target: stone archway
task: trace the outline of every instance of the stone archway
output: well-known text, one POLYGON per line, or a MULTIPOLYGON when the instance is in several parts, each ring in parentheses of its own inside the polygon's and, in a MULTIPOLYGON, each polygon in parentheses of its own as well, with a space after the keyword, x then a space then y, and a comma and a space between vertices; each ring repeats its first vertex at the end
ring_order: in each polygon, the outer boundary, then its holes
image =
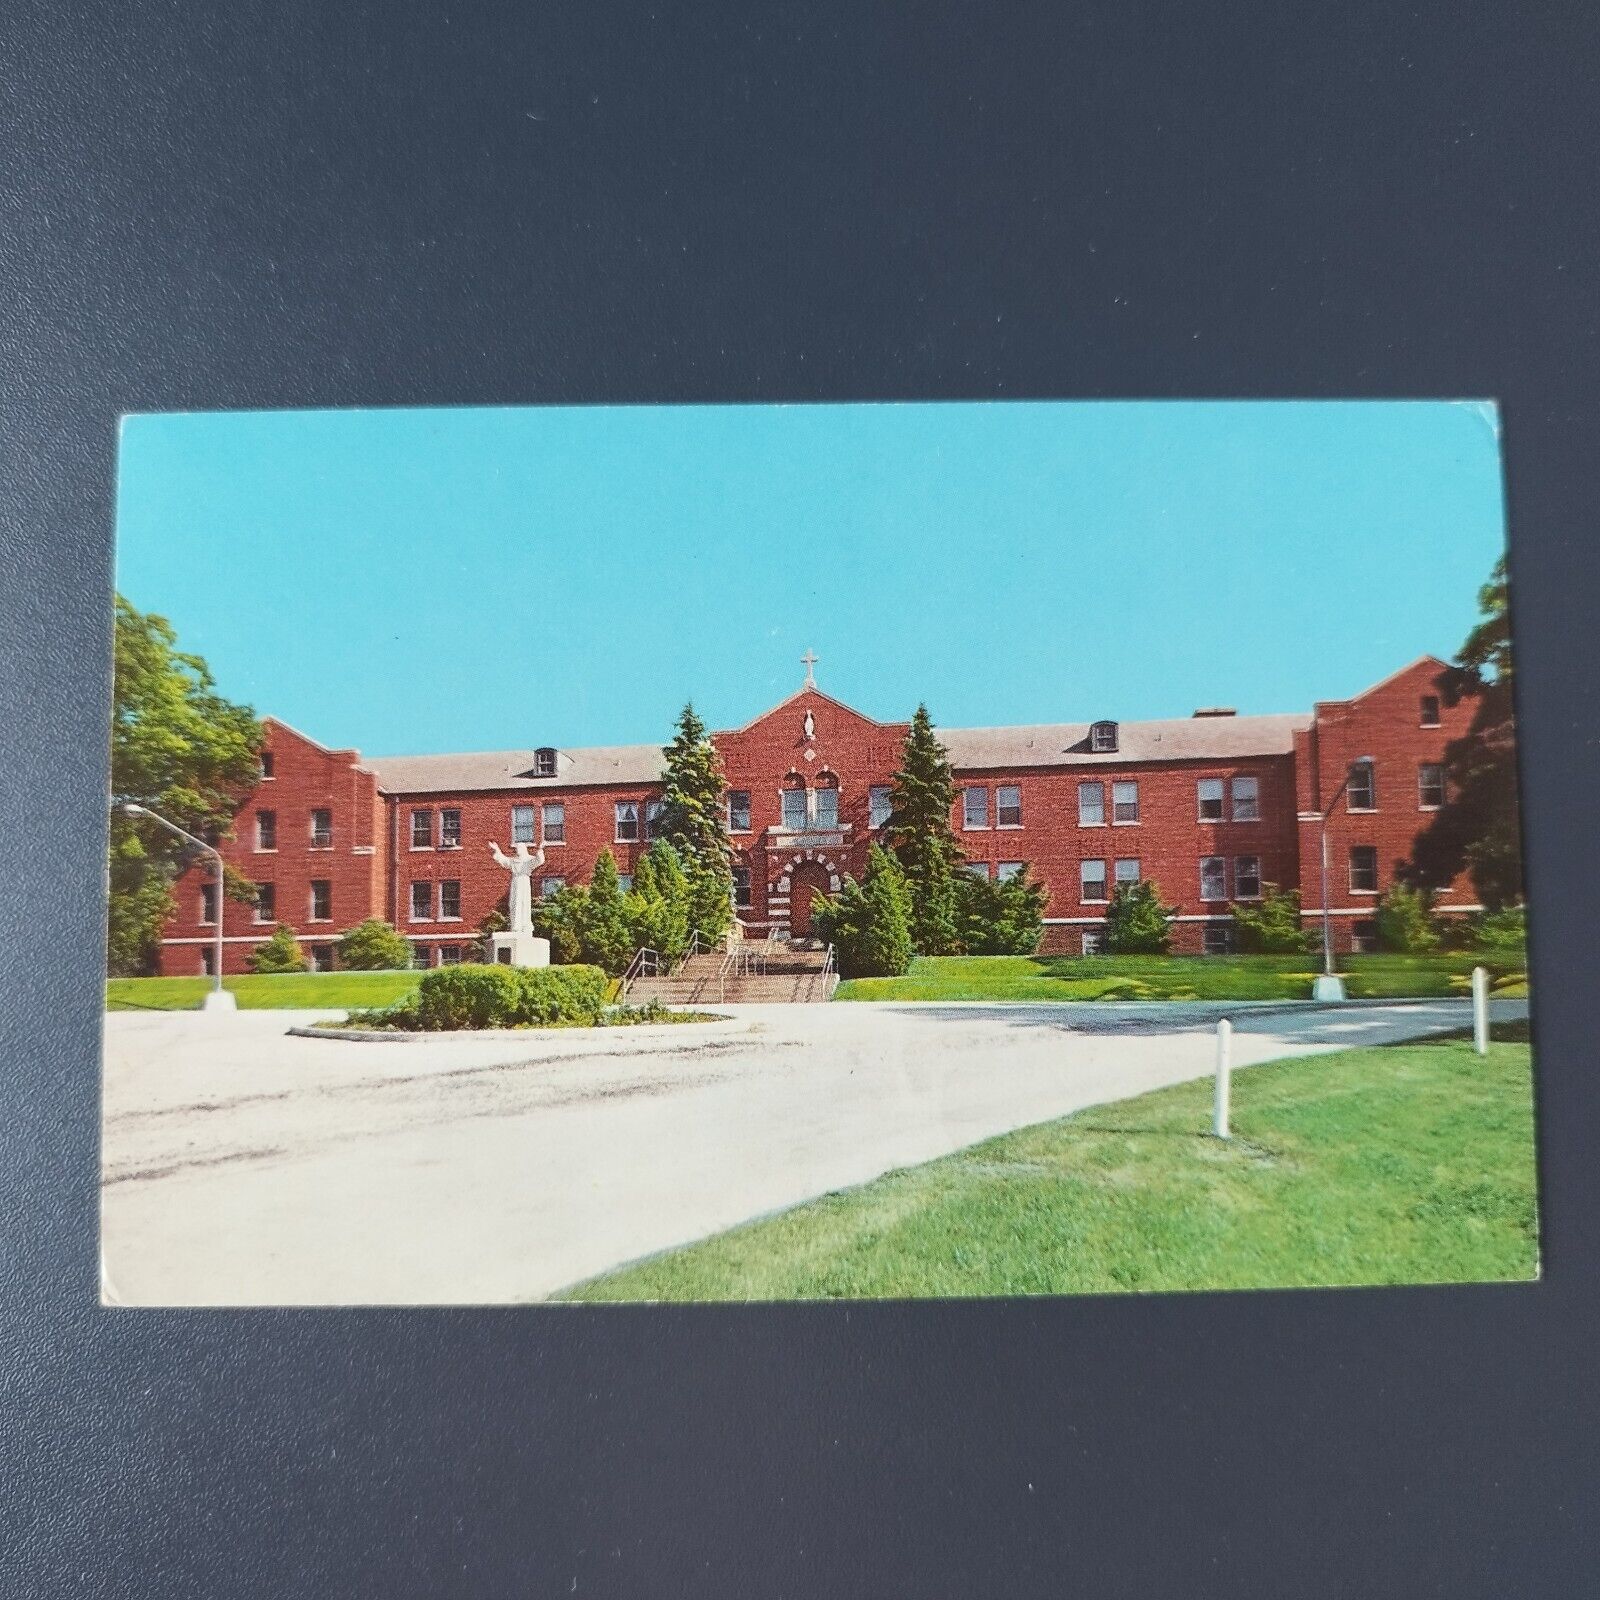
POLYGON ((830 875, 823 865, 815 861, 805 861, 791 871, 791 936, 796 939, 810 938, 812 934, 812 911, 814 898, 829 894, 830 875))
POLYGON ((815 893, 836 894, 842 883, 842 875, 836 860, 827 852, 808 848, 785 859, 768 890, 769 926, 776 937, 809 937, 811 904, 815 893))

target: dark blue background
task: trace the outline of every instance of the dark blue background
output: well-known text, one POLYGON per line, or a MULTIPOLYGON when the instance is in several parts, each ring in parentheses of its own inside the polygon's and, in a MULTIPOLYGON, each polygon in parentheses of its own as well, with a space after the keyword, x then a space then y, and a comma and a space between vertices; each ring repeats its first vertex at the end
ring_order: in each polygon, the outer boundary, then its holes
POLYGON ((1587 7, 1181 4, 655 6, 218 0, 11 0, 0 270, 6 408, 0 448, 0 949, 0 1234, 6 1296, 0 1332, 0 1592, 19 1595, 662 1595, 1523 1596, 1584 1592, 1595 1569, 1595 1049, 1583 1013, 1593 984, 1596 407, 1596 21, 1587 7), (1541 1286, 985 1304, 311 1313, 115 1313, 95 1307, 99 933, 116 416, 134 408, 1111 395, 1495 395, 1504 401, 1534 894, 1547 1279, 1541 1286))

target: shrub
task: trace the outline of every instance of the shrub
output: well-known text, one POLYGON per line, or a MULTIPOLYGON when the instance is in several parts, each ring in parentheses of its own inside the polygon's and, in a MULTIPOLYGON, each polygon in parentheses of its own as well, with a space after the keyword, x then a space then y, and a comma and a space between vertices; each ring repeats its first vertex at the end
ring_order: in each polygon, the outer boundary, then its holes
POLYGON ((251 972, 259 974, 274 974, 303 972, 308 970, 308 963, 298 944, 293 928, 286 924, 280 924, 269 939, 254 948, 247 961, 251 972))
POLYGON ((596 1024, 600 1019, 609 986, 603 971, 593 966, 518 968, 501 965, 464 964, 428 970, 421 978, 414 1004, 417 1027, 425 1032, 565 1023, 596 1024))
POLYGON ((630 892, 624 898, 624 911, 633 948, 652 948, 669 962, 676 962, 688 949, 692 911, 688 881, 678 852, 668 841, 658 840, 637 863, 630 892))
POLYGON ((1300 894, 1296 891, 1283 891, 1273 885, 1267 885, 1262 899, 1254 904, 1235 903, 1232 910, 1236 949, 1241 953, 1254 955, 1305 954, 1318 947, 1320 940, 1315 931, 1306 929, 1302 921, 1300 894))
POLYGON ((1375 907, 1379 948, 1395 953, 1428 954, 1438 949, 1440 937, 1432 916, 1431 894, 1424 890, 1396 882, 1384 894, 1375 907))
POLYGON ((409 967, 411 960, 411 946, 388 922, 375 918, 369 918, 349 930, 338 942, 338 959, 341 967, 352 970, 395 970, 409 967))
POLYGON ((580 960, 599 967, 608 974, 617 975, 627 968, 634 948, 615 860, 609 849, 604 849, 597 860, 591 879, 579 928, 580 960))
POLYGON ((1170 925, 1168 919, 1175 914, 1175 908, 1161 904, 1156 884, 1143 880, 1135 884, 1119 884, 1114 891, 1105 920, 1106 949, 1109 954, 1167 954, 1170 947, 1170 925))
POLYGON ((957 876, 957 917, 962 951, 972 955, 1031 955, 1036 952, 1043 933, 1042 913, 1047 896, 1044 886, 1030 879, 1026 867, 1009 879, 991 879, 963 873, 957 876))
POLYGON ((812 920, 817 933, 834 945, 841 973, 847 976, 900 976, 908 970, 912 955, 911 928, 912 904, 907 882, 896 858, 874 844, 861 882, 848 877, 836 895, 816 900, 812 920))
POLYGON ((1525 949, 1527 934, 1525 906, 1518 905, 1484 913, 1475 920, 1473 931, 1476 945, 1485 950, 1521 952, 1525 949))

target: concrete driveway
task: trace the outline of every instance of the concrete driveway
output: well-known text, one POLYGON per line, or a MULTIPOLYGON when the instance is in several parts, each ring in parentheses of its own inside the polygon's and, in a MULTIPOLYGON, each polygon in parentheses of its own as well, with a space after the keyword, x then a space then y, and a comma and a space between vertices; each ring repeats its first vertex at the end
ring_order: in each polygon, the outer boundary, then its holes
MULTIPOLYGON (((536 1299, 603 1270, 1028 1124, 1211 1072, 1217 1016, 1235 1020, 1235 1066, 1466 1026, 1467 1002, 1443 1001, 1324 1009, 1209 1005, 852 1004, 723 1008, 730 1020, 716 1025, 377 1044, 306 1039, 285 1032, 319 1013, 112 1013, 106 1018, 102 1230, 107 1299, 130 1305, 508 1303, 536 1299)), ((1526 1016, 1526 1002, 1500 1001, 1495 1018, 1526 1016)))

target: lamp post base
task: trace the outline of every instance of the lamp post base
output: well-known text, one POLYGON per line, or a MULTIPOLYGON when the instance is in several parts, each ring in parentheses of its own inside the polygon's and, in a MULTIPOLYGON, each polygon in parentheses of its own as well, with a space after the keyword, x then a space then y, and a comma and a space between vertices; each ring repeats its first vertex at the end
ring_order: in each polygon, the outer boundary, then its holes
POLYGON ((204 997, 201 1009, 205 1011, 234 1011, 238 1010, 236 998, 233 993, 224 989, 209 991, 204 997))
POLYGON ((1341 1002, 1347 1000, 1347 993, 1344 981, 1340 976, 1323 974, 1314 979, 1312 998, 1318 1001, 1326 1001, 1341 1002))

